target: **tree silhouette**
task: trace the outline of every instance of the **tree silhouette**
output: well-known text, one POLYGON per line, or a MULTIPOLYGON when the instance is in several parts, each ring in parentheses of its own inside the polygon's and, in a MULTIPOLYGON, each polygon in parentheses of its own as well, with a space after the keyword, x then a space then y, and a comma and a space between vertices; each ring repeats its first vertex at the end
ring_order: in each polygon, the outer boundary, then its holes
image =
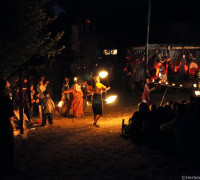
MULTIPOLYGON (((53 23, 57 18, 57 16, 52 17, 48 15, 47 11, 49 0, 22 0, 18 1, 12 0, 3 0, 1 3, 0 15, 1 19, 1 27, 0 56, 0 72, 5 75, 13 71, 17 68, 31 60, 32 64, 34 60, 33 57, 37 56, 46 57, 47 61, 44 63, 51 63, 54 59, 56 55, 61 53, 61 52, 65 47, 59 44, 59 40, 63 37, 64 31, 60 32, 53 33, 48 29, 49 25, 53 23)), ((42 62, 40 65, 44 65, 42 62)))

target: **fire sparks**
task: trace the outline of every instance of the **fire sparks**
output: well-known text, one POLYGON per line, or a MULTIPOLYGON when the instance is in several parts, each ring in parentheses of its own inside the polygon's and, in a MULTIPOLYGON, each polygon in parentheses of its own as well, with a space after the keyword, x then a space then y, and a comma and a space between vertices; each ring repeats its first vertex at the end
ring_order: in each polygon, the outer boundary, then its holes
POLYGON ((115 101, 117 97, 117 95, 112 96, 108 97, 105 101, 106 101, 106 105, 107 104, 111 103, 115 101))

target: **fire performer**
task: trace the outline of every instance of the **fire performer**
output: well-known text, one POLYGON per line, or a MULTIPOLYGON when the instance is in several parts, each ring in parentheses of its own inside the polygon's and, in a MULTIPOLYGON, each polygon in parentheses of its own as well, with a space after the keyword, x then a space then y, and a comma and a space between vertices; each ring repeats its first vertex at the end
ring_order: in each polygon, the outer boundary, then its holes
POLYGON ((83 108, 83 93, 81 89, 81 86, 78 84, 74 84, 74 86, 68 90, 65 91, 61 94, 63 95, 67 93, 72 93, 73 95, 72 101, 71 103, 71 107, 73 110, 73 114, 74 118, 76 118, 80 117, 84 115, 83 108))
POLYGON ((150 79, 148 76, 146 79, 146 83, 144 87, 144 90, 142 96, 142 101, 147 103, 149 106, 151 104, 151 100, 150 93, 157 88, 154 87, 150 89, 149 85, 150 83, 150 79))
POLYGON ((94 78, 95 84, 93 90, 93 96, 92 107, 94 115, 94 121, 93 125, 96 127, 99 127, 99 125, 97 125, 97 122, 102 115, 102 109, 103 111, 102 102, 102 92, 105 91, 109 90, 110 88, 109 86, 108 88, 101 83, 100 82, 100 78, 99 76, 95 76, 94 78))

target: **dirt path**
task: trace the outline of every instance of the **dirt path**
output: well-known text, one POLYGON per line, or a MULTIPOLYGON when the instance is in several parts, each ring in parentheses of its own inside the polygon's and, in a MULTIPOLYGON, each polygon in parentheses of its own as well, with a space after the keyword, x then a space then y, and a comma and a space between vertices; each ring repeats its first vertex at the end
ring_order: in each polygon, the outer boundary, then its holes
POLYGON ((16 172, 10 179, 30 180, 51 179, 134 179, 181 179, 181 176, 188 173, 195 173, 196 169, 189 169, 186 163, 177 162, 173 157, 167 157, 154 150, 144 147, 140 147, 132 143, 128 140, 120 137, 122 117, 127 121, 137 108, 137 97, 135 97, 134 103, 132 100, 128 103, 119 102, 114 105, 106 105, 104 108, 104 115, 100 120, 100 128, 95 128, 92 124, 93 118, 90 105, 88 107, 84 117, 79 119, 75 119, 56 117, 54 119, 54 125, 50 127, 39 127, 34 130, 29 132, 27 140, 20 137, 15 137, 16 172))

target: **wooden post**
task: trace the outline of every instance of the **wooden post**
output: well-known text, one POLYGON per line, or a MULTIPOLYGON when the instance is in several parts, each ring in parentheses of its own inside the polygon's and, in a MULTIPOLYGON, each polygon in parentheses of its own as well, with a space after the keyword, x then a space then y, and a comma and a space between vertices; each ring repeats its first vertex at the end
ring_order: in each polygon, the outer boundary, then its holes
POLYGON ((23 121, 23 97, 22 82, 22 70, 20 70, 19 83, 19 109, 20 121, 19 125, 20 123, 20 133, 23 134, 24 134, 23 121))
POLYGON ((28 103, 29 104, 28 107, 28 113, 29 113, 28 117, 29 119, 28 119, 30 122, 30 117, 31 115, 30 114, 31 110, 30 110, 32 105, 31 98, 30 85, 30 79, 29 75, 28 68, 26 68, 27 80, 27 89, 28 103))
POLYGON ((161 101, 160 105, 161 107, 163 103, 168 89, 168 88, 167 86, 163 96, 161 101))
POLYGON ((121 132, 123 135, 124 126, 124 122, 125 120, 123 118, 122 123, 122 127, 121 132))

